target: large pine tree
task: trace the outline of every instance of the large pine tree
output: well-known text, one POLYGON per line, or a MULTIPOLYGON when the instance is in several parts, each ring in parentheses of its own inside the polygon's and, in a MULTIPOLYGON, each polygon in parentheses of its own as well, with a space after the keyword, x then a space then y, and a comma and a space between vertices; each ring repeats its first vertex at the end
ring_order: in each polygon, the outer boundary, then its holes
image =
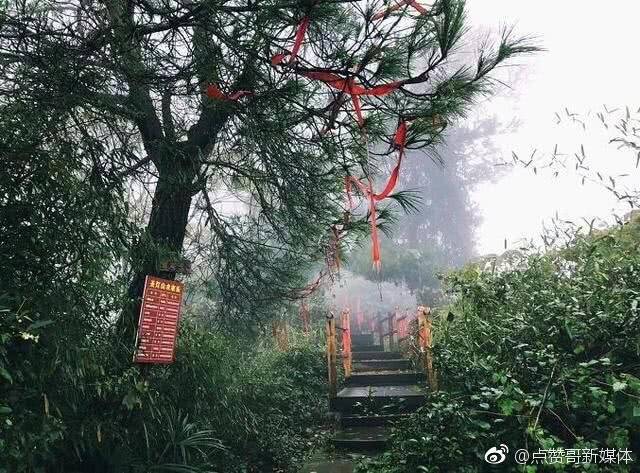
POLYGON ((161 263, 181 257, 186 238, 197 240, 202 233, 189 230, 197 218, 208 226, 206 241, 198 240, 210 263, 223 300, 242 308, 244 301, 283 297, 304 282, 304 270, 320 258, 330 241, 329 225, 341 222, 344 208, 342 188, 345 175, 366 176, 379 160, 392 159, 392 148, 379 154, 367 153, 367 146, 390 143, 398 120, 409 122, 408 146, 413 149, 432 145, 450 120, 461 117, 479 94, 490 92, 490 71, 515 55, 535 50, 529 43, 506 32, 493 47, 484 48, 470 65, 454 55, 467 29, 463 0, 438 0, 421 15, 411 4, 389 12, 387 3, 346 0, 285 1, 161 0, 10 0, 0 24, 1 101, 46 110, 54 117, 50 137, 57 133, 75 137, 79 147, 92 142, 89 179, 106 189, 126 184, 152 194, 151 209, 132 249, 131 306, 121 315, 121 330, 131 335, 136 319, 136 304, 147 273, 174 279, 176 273, 161 263), (384 96, 360 96, 365 122, 359 126, 349 94, 317 79, 327 72, 369 88, 401 80, 401 86, 384 96), (227 189, 250 204, 251 212, 223 215, 212 200, 213 192, 227 189), (298 57, 275 61, 272 56, 290 50, 302 22, 309 22, 298 57), (237 99, 234 92, 251 92, 237 99))

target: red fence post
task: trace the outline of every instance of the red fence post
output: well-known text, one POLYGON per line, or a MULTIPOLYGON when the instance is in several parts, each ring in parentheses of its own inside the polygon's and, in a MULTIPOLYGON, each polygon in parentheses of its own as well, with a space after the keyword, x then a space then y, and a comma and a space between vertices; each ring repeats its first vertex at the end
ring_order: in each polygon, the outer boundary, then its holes
POLYGON ((342 311, 342 317, 341 321, 342 327, 342 343, 343 347, 342 351, 343 363, 345 377, 351 377, 352 362, 351 339, 350 312, 349 308, 342 311))

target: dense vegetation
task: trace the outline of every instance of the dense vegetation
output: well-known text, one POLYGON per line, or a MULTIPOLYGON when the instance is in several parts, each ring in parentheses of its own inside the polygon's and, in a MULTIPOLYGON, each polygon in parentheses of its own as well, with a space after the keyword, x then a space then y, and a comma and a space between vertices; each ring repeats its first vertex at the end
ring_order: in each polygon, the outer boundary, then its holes
MULTIPOLYGON (((410 123, 405 144, 415 150, 432 147, 448 124, 462 118, 477 99, 492 91, 492 71, 511 59, 537 50, 528 39, 516 37, 507 27, 495 44, 479 43, 477 58, 457 54, 468 30, 464 0, 439 0, 420 18, 410 8, 374 25, 373 12, 386 7, 386 1, 371 2, 366 11, 355 1, 252 2, 135 0, 17 0, 1 3, 0 28, 0 246, 0 472, 109 472, 290 471, 312 445, 309 427, 320 424, 325 407, 323 358, 315 338, 297 338, 285 353, 272 348, 267 327, 302 297, 320 262, 336 260, 338 242, 364 236, 375 216, 365 210, 348 217, 343 191, 345 175, 371 179, 386 161, 394 162, 401 146, 393 143, 398 122, 410 123), (177 361, 170 366, 140 367, 131 362, 143 284, 146 275, 187 281, 188 313, 181 323, 177 361), (318 69, 369 87, 395 85, 392 93, 362 97, 364 118, 354 121, 355 103, 332 82, 313 79, 318 69), (276 65, 273 56, 289 49, 302 19, 310 25, 297 59, 276 65), (182 264, 185 259, 193 262, 191 275, 182 264), (230 97, 242 89, 241 100, 230 97)), ((389 207, 378 211, 380 227, 393 220, 389 207)), ((393 201, 407 207, 412 200, 398 191, 393 201)))
POLYGON ((192 326, 183 327, 179 344, 180 356, 173 366, 142 373, 135 367, 119 370, 112 368, 117 356, 105 333, 96 332, 93 341, 66 348, 54 345, 56 325, 30 324, 28 312, 12 313, 4 310, 1 328, 0 370, 3 380, 0 390, 0 472, 68 472, 81 471, 104 472, 129 472, 270 471, 284 469, 296 464, 312 446, 312 431, 307 427, 320 424, 326 411, 325 367, 321 350, 302 336, 284 353, 270 347, 230 342, 228 337, 212 335, 192 326))
MULTIPOLYGON (((514 254, 511 261, 469 266, 449 276, 446 283, 455 300, 452 305, 439 311, 435 324, 436 342, 435 354, 443 391, 431 395, 427 404, 394 430, 392 449, 378 462, 366 466, 362 472, 478 472, 490 467, 484 462, 484 454, 491 447, 506 444, 512 450, 607 448, 640 450, 640 219, 619 228, 576 237, 568 248, 519 258, 514 254)), ((564 464, 529 466, 526 471, 633 471, 633 464, 564 464)), ((512 458, 505 468, 520 471, 512 458)))
POLYGON ((78 146, 73 137, 51 132, 52 118, 42 111, 5 107, 0 115, 0 145, 5 152, 0 173, 0 218, 2 277, 0 292, 0 472, 136 472, 259 471, 283 469, 293 466, 310 447, 307 426, 319 424, 326 410, 324 381, 326 371, 317 340, 294 336, 290 351, 275 351, 271 338, 248 333, 234 338, 220 328, 213 330, 206 310, 191 308, 181 327, 177 361, 172 366, 143 369, 129 363, 130 344, 120 338, 113 322, 122 305, 128 277, 127 244, 135 230, 129 218, 121 186, 108 186, 91 171, 92 142, 78 146))

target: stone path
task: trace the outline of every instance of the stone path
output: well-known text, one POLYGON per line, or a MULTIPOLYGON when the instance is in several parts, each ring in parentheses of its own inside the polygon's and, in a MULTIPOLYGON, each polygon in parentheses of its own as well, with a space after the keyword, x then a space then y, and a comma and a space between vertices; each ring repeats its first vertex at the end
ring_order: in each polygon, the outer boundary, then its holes
POLYGON ((352 335, 353 365, 353 375, 346 379, 344 386, 330 403, 330 409, 340 414, 339 428, 332 440, 336 452, 332 455, 328 454, 312 460, 302 469, 301 473, 352 473, 358 455, 374 455, 383 451, 386 446, 391 423, 400 419, 424 403, 426 390, 422 381, 423 375, 410 370, 410 362, 402 357, 399 352, 386 352, 381 345, 374 345, 373 334, 352 335))

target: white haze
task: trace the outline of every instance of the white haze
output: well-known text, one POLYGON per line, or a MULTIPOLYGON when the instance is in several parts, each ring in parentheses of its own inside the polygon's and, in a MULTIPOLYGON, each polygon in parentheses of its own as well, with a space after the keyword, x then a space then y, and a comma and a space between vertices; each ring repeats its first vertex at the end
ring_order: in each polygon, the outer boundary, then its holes
MULTIPOLYGON (((592 120, 585 131, 560 113, 562 121, 558 126, 555 114, 565 109, 582 114, 603 110, 604 103, 610 108, 629 106, 634 110, 639 104, 637 93, 637 21, 640 16, 640 3, 628 0, 611 0, 605 3, 581 0, 541 0, 534 2, 506 0, 468 0, 469 22, 475 28, 498 30, 500 26, 516 24, 516 32, 536 35, 545 51, 519 63, 525 68, 521 75, 508 70, 503 77, 515 79, 510 93, 485 101, 476 112, 478 116, 497 114, 504 123, 516 118, 522 125, 513 134, 495 137, 501 155, 495 158, 510 161, 512 150, 525 159, 537 148, 537 156, 551 153, 557 143, 561 151, 572 154, 583 144, 590 163, 608 175, 634 171, 635 159, 607 143, 609 136, 600 132, 596 122, 592 120)), ((503 252, 505 238, 509 248, 517 247, 524 240, 535 238, 542 230, 543 222, 549 222, 557 212, 561 219, 577 221, 583 217, 609 219, 613 212, 624 213, 629 207, 624 207, 607 191, 600 186, 588 182, 583 186, 579 177, 569 169, 555 178, 547 171, 534 175, 532 168, 518 167, 496 183, 478 186, 472 194, 482 213, 483 220, 477 232, 476 248, 480 254, 503 252)))

